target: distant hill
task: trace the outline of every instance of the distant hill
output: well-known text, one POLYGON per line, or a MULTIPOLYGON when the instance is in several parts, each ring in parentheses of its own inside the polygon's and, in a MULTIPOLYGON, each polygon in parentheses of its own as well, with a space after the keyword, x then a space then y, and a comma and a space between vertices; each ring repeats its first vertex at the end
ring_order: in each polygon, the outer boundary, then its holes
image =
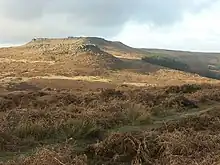
POLYGON ((179 62, 183 63, 188 66, 188 69, 182 69, 180 70, 189 72, 193 73, 196 73, 202 76, 216 79, 220 79, 220 53, 207 53, 199 52, 179 51, 168 50, 152 49, 141 49, 144 50, 149 57, 149 53, 151 57, 156 56, 161 56, 165 57, 171 61, 175 60, 174 59, 179 62))
POLYGON ((102 38, 94 37, 70 37, 66 38, 56 38, 52 39, 44 38, 36 38, 31 41, 25 45, 16 47, 8 48, 2 48, 0 52, 0 57, 7 57, 19 59, 27 58, 33 60, 44 60, 67 61, 71 60, 68 65, 71 69, 74 65, 76 69, 77 68, 91 68, 114 69, 120 68, 127 69, 141 70, 144 72, 150 72, 162 67, 163 68, 174 69, 186 72, 199 74, 201 76, 217 79, 220 79, 220 53, 206 53, 198 52, 180 51, 156 49, 137 48, 133 48, 126 45, 119 41, 109 41, 102 38), (78 48, 83 45, 93 45, 92 50, 78 51, 78 48))

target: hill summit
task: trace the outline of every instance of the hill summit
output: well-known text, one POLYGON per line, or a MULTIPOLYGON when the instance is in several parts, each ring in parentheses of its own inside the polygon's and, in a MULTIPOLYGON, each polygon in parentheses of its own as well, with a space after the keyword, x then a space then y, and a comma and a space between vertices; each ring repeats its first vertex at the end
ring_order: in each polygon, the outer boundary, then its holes
POLYGON ((121 68, 124 64, 124 62, 120 59, 114 56, 109 52, 104 50, 106 50, 103 44, 99 44, 97 43, 101 43, 105 42, 108 43, 109 42, 101 38, 96 38, 93 43, 93 38, 75 37, 70 37, 66 38, 63 38, 59 39, 57 38, 53 39, 41 38, 34 39, 22 47, 25 49, 25 53, 29 52, 29 53, 37 55, 41 55, 44 59, 50 59, 50 58, 59 60, 64 61, 65 59, 69 61, 69 65, 71 65, 75 68, 89 68, 101 70, 116 69, 121 68))

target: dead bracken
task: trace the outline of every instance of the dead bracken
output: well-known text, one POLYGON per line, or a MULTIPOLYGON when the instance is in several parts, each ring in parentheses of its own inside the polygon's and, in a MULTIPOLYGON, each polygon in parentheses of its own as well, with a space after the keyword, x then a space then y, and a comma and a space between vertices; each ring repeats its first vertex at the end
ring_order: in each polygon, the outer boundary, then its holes
MULTIPOLYGON (((0 123, 0 152, 12 152, 25 151, 33 147, 39 148, 29 156, 17 157, 2 163, 6 165, 13 165, 17 164, 24 165, 28 164, 32 165, 49 164, 108 164, 147 164, 151 165, 168 164, 192 164, 196 163, 204 165, 209 165, 219 161, 219 155, 220 145, 218 145, 220 138, 219 134, 220 128, 220 116, 218 108, 205 111, 200 110, 192 116, 181 116, 184 111, 190 111, 190 109, 200 108, 202 102, 190 104, 190 96, 199 91, 182 94, 178 97, 174 97, 172 93, 161 92, 162 88, 151 90, 118 90, 108 89, 93 93, 78 94, 76 95, 67 91, 42 90, 36 91, 11 92, 6 94, 0 95, 1 114, 0 123), (170 108, 181 114, 179 120, 174 119, 161 122, 160 119, 155 120, 152 117, 170 116, 170 108), (111 129, 125 129, 124 126, 130 126, 131 130, 115 132, 111 129), (45 142, 50 139, 57 142, 55 148, 45 142), (158 113, 154 113, 155 108, 162 108, 164 112, 163 116, 158 113), (90 142, 87 144, 80 146, 80 151, 78 146, 81 140, 90 142), (142 127, 144 123, 146 128, 136 130, 131 128, 142 127), (144 100, 137 99, 140 94, 144 100)), ((200 92, 211 90, 210 87, 201 86, 200 92)), ((213 93, 207 93, 211 98, 213 93)))

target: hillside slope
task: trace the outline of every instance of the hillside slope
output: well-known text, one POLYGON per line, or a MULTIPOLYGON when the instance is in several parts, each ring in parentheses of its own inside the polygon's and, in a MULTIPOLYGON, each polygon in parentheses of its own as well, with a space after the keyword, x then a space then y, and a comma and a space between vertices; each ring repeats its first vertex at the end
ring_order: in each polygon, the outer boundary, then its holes
MULTIPOLYGON (((86 38, 82 38, 84 43, 89 43, 97 45, 102 49, 107 52, 115 56, 120 58, 131 59, 140 59, 147 56, 148 57, 154 55, 158 56, 158 55, 166 57, 172 61, 174 59, 179 62, 177 65, 181 63, 188 66, 186 70, 186 68, 182 68, 179 70, 186 72, 195 73, 200 75, 201 76, 217 79, 220 79, 220 53, 207 53, 201 52, 179 51, 173 50, 151 49, 147 49, 133 48, 126 45, 121 42, 117 41, 109 41, 101 38, 93 37, 84 37, 86 38)), ((162 65, 159 66, 164 66, 171 69, 175 69, 172 66, 162 65)), ((155 65, 155 63, 150 63, 155 65)))
MULTIPOLYGON (((148 57, 153 55, 160 56, 164 56, 172 61, 174 59, 180 62, 176 64, 178 65, 180 63, 187 65, 188 67, 187 69, 183 68, 179 69, 182 71, 198 74, 202 76, 216 79, 220 79, 220 53, 205 53, 201 52, 179 51, 171 50, 153 49, 149 49, 133 48, 126 45, 120 42, 116 41, 115 42, 106 40, 101 38, 91 37, 85 38, 85 42, 92 43, 98 45, 104 50, 120 58, 135 59, 140 59, 144 57, 148 57)), ((171 69, 175 69, 173 67, 168 65, 161 65, 159 66, 164 66, 171 69)), ((149 61, 148 62, 149 63, 154 64, 156 64, 149 61)))
MULTIPOLYGON (((42 85, 42 82, 51 86, 57 86, 57 83, 65 80, 74 81, 79 80, 109 82, 116 84, 123 84, 141 86, 155 86, 178 85, 188 83, 203 83, 218 82, 211 79, 202 77, 196 74, 186 73, 185 70, 176 71, 175 68, 168 66, 160 65, 142 60, 142 57, 151 56, 153 52, 147 52, 147 50, 132 48, 127 46, 120 42, 108 41, 102 38, 90 37, 71 37, 69 38, 57 38, 53 39, 41 38, 35 39, 24 45, 16 47, 4 48, 0 48, 0 73, 1 75, 0 80, 2 81, 1 86, 11 86, 7 83, 17 83, 25 81, 39 85, 42 85), (34 81, 37 79, 41 79, 43 81, 34 81)), ((61 84, 61 86, 65 87, 65 84, 61 84)), ((165 56, 170 57, 170 55, 166 55, 165 56)))
MULTIPOLYGON (((97 45, 105 51, 106 51, 116 56, 116 57, 130 59, 140 59, 142 58, 156 55, 157 56, 163 56, 172 61, 173 59, 177 61, 178 61, 176 65, 180 63, 189 67, 185 68, 178 69, 185 72, 195 73, 200 75, 201 76, 217 79, 220 79, 220 53, 209 53, 199 52, 181 51, 171 50, 153 49, 149 49, 133 48, 126 45, 120 42, 116 41, 108 41, 104 39, 95 37, 87 37, 83 40, 88 43, 92 43, 97 45)), ((161 65, 159 66, 164 66, 171 69, 175 69, 171 66, 167 65, 161 65)), ((147 62, 153 64, 155 65, 156 64, 149 61, 147 62)))
POLYGON ((220 66, 219 68, 220 62, 220 53, 208 53, 196 52, 176 51, 169 50, 151 49, 141 49, 144 50, 149 57, 149 53, 152 56, 160 56, 165 57, 171 60, 175 60, 187 65, 188 65, 188 69, 187 70, 183 69, 180 70, 190 72, 192 73, 196 73, 202 76, 216 79, 220 79, 220 66))
MULTIPOLYGON (((4 61, 17 60, 17 62, 21 60, 31 61, 33 65, 33 61, 37 62, 41 64, 49 63, 54 64, 56 68, 63 70, 62 66, 68 67, 68 72, 71 68, 71 70, 77 70, 82 69, 86 72, 87 69, 89 75, 91 70, 101 70, 102 73, 104 69, 105 71, 112 68, 112 70, 119 69, 134 70, 136 72, 149 72, 158 70, 160 67, 153 65, 144 63, 143 61, 131 61, 123 59, 119 59, 117 55, 122 56, 127 53, 129 58, 132 54, 137 56, 140 58, 140 53, 137 53, 136 49, 128 47, 122 43, 109 41, 100 38, 90 37, 75 37, 73 38, 58 38, 52 39, 42 38, 34 39, 28 43, 24 45, 16 47, 6 48, 0 49, 0 58, 4 61)), ((48 67, 53 67, 51 65, 44 68, 46 71, 48 67)), ((47 71, 51 73, 51 69, 47 71)), ((70 75, 74 75, 73 71, 70 75)))

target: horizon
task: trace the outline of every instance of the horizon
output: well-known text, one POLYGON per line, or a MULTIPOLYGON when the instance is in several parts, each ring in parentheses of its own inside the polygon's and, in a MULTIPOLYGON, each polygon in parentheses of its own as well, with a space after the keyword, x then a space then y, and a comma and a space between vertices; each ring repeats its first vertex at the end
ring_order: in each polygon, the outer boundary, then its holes
POLYGON ((46 37, 34 37, 28 41, 21 43, 12 44, 8 43, 4 44, 0 44, 0 48, 4 48, 17 47, 24 45, 31 41, 32 41, 32 39, 36 38, 36 39, 40 38, 53 39, 67 39, 68 37, 81 38, 96 38, 103 39, 109 41, 116 42, 120 42, 132 48, 142 49, 157 50, 174 51, 184 52, 201 53, 210 53, 219 54, 220 52, 220 51, 206 51, 188 50, 178 49, 166 48, 150 47, 134 47, 131 45, 129 45, 119 40, 115 40, 107 39, 103 37, 99 36, 69 36, 67 37, 48 37, 50 38, 46 37))

